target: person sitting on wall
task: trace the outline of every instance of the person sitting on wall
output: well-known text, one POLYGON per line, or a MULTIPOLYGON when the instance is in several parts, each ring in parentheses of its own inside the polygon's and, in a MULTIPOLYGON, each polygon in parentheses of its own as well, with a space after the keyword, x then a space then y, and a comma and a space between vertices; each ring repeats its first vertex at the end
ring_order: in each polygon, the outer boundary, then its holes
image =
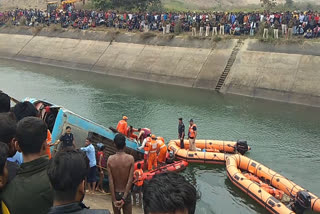
POLYGON ((306 32, 304 36, 305 38, 310 39, 312 38, 313 32, 311 28, 309 28, 306 32))

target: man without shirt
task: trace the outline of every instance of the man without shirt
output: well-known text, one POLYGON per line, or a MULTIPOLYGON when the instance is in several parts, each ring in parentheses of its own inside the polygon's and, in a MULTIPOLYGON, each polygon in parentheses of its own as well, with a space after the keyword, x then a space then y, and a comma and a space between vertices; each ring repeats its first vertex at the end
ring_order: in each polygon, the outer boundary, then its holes
POLYGON ((122 209, 124 214, 132 214, 132 208, 130 191, 132 186, 134 167, 134 160, 133 156, 129 155, 124 152, 125 145, 126 145, 125 141, 125 136, 121 134, 117 134, 114 140, 117 150, 117 154, 113 155, 108 158, 107 166, 109 181, 109 185, 112 198, 112 203, 114 214, 120 214, 122 209))

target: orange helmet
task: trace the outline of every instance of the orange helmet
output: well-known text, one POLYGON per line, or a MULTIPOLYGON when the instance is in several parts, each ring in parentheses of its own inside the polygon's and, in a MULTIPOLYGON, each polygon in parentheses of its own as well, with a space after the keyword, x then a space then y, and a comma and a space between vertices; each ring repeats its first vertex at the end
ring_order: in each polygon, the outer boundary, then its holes
POLYGON ((157 139, 158 140, 160 140, 164 143, 165 142, 163 137, 158 136, 157 139))
POLYGON ((123 116, 123 120, 128 120, 128 117, 127 116, 123 116))
POLYGON ((152 139, 157 139, 155 135, 153 133, 151 136, 152 139))

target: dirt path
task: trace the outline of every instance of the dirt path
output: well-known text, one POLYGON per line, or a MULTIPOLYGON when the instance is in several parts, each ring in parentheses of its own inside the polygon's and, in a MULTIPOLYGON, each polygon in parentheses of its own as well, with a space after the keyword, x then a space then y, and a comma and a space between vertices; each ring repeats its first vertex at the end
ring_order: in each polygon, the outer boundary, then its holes
MULTIPOLYGON (((95 193, 97 194, 92 195, 90 194, 86 194, 84 201, 85 205, 90 207, 92 209, 107 209, 111 211, 109 212, 112 212, 111 195, 106 195, 95 193)), ((133 214, 143 214, 141 207, 134 206, 133 209, 133 214)))

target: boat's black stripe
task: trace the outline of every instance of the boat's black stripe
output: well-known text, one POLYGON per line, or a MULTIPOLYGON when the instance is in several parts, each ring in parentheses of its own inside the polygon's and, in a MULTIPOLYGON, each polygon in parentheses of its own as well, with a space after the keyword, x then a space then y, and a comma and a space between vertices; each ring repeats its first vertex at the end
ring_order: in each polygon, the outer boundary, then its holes
POLYGON ((291 195, 293 191, 293 190, 297 185, 296 183, 292 188, 290 192, 291 195))
POLYGON ((211 162, 224 163, 227 161, 223 160, 209 160, 211 159, 207 160, 198 158, 189 158, 182 156, 178 156, 177 154, 176 158, 182 160, 184 160, 188 162, 189 160, 189 162, 192 161, 203 161, 205 163, 211 162))
POLYGON ((249 194, 249 189, 252 184, 254 184, 252 181, 251 183, 247 188, 247 194, 249 194))
POLYGON ((225 142, 223 140, 223 150, 225 153, 225 142))
POLYGON ((319 198, 318 198, 317 198, 312 205, 311 208, 313 210, 315 205, 318 199, 319 201, 319 198))
POLYGON ((276 172, 272 177, 270 181, 270 184, 272 184, 273 179, 277 174, 276 172))
POLYGON ((255 175, 259 174, 257 172, 261 164, 258 164, 256 167, 255 175))
POLYGON ((250 161, 248 161, 247 170, 245 170, 249 172, 250 161))
POLYGON ((177 155, 176 156, 176 157, 187 161, 193 161, 191 160, 198 161, 203 161, 204 163, 209 162, 213 162, 224 163, 227 161, 225 160, 215 160, 211 159, 195 158, 191 158, 183 156, 177 155))
MULTIPOLYGON (((256 196, 258 195, 256 195, 248 189, 249 190, 246 192, 248 192, 247 194, 249 195, 248 193, 250 193, 251 195, 259 201, 264 204, 266 204, 266 208, 267 207, 271 210, 276 214, 278 214, 280 213, 275 210, 269 205, 258 197, 256 196)), ((232 181, 235 183, 236 183, 244 189, 247 189, 246 187, 245 187, 231 176, 229 172, 227 170, 227 174, 228 176, 231 180, 232 181)))

